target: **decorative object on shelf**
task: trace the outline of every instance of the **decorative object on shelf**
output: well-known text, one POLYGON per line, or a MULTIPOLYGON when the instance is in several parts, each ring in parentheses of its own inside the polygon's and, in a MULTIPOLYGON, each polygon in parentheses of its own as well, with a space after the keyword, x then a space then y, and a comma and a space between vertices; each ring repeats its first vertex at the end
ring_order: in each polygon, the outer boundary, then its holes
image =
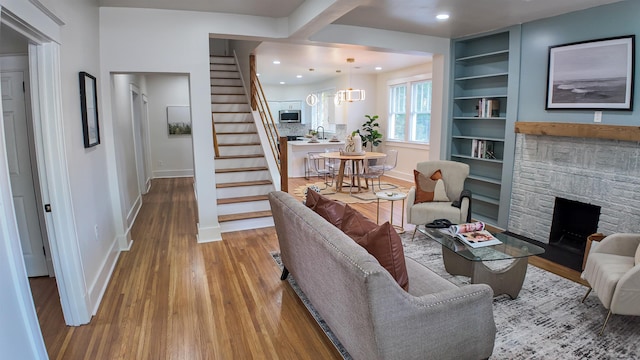
POLYGON ((546 109, 596 109, 619 110, 633 110, 634 48, 634 35, 595 40, 552 46, 549 50, 549 59, 546 109))
POLYGON ((498 117, 500 116, 500 103, 498 99, 482 98, 478 100, 478 104, 476 107, 478 115, 477 116, 481 118, 498 117))
POLYGON ((84 140, 84 147, 89 148, 98 145, 100 142, 99 126, 97 101, 96 78, 93 76, 85 72, 80 72, 79 74, 81 109, 82 120, 84 140))
POLYGON ((368 119, 362 126, 362 134, 359 129, 354 132, 361 136, 360 137, 362 141, 362 145, 366 148, 367 145, 370 145, 370 150, 373 151, 373 147, 379 145, 382 141, 383 134, 377 130, 379 127, 377 120, 379 116, 377 115, 364 115, 368 119))

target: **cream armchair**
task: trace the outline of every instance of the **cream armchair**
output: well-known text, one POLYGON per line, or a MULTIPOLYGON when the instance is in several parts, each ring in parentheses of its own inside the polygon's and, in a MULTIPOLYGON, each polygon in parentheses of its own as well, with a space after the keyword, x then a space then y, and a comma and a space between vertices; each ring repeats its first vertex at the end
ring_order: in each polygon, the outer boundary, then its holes
POLYGON ((602 304, 609 311, 599 335, 603 333, 611 314, 640 316, 640 234, 617 233, 606 237, 589 254, 581 277, 591 285, 582 300, 583 303, 593 289, 602 304))
MULTIPOLYGON (((464 188, 464 183, 469 174, 469 166, 463 163, 451 161, 427 161, 416 164, 416 170, 427 176, 433 174, 436 170, 440 169, 442 174, 442 179, 445 185, 445 189, 450 202, 428 202, 415 204, 415 186, 410 189, 407 199, 406 206, 407 223, 418 225, 423 225, 431 222, 437 219, 447 219, 455 224, 464 223, 469 219, 470 205, 470 200, 467 196, 461 199, 461 194, 464 188), (451 206, 453 201, 460 202, 459 207, 451 206)), ((415 236, 415 229, 412 238, 415 236)))

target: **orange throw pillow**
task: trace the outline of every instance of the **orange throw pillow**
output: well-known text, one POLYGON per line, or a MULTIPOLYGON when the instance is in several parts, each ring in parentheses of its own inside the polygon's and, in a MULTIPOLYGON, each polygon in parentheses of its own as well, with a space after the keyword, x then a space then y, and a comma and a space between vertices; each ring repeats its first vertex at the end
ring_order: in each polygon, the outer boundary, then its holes
POLYGON ((392 276, 401 287, 408 292, 409 283, 402 243, 399 236, 393 227, 388 221, 382 225, 378 226, 355 240, 360 245, 366 249, 368 253, 375 257, 378 261, 392 276))
POLYGON ((440 169, 436 170, 430 177, 428 177, 414 169, 415 186, 416 190, 414 203, 432 202, 439 201, 450 201, 447 196, 442 178, 442 174, 440 169))

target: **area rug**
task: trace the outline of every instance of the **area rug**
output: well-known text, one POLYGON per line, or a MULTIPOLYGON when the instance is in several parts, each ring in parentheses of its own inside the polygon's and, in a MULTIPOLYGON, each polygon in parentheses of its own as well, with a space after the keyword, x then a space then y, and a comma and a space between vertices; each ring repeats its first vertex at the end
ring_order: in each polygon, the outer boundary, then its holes
MULTIPOLYGON (((333 200, 337 200, 347 204, 356 203, 371 203, 377 200, 376 196, 370 190, 364 190, 359 193, 351 195, 348 191, 348 187, 344 187, 342 192, 335 192, 335 186, 327 187, 321 180, 320 182, 310 183, 295 188, 293 194, 299 197, 304 197, 304 193, 307 187, 314 185, 321 189, 321 194, 333 200)), ((406 193, 410 190, 404 187, 398 186, 395 188, 389 188, 392 186, 397 186, 383 182, 381 184, 384 191, 395 192, 402 192, 406 193)), ((376 181, 375 192, 380 191, 376 181)), ((386 201, 385 199, 380 201, 386 201)))
MULTIPOLYGON (((529 264, 524 284, 518 298, 511 300, 506 294, 494 298, 494 317, 497 329, 496 339, 492 359, 640 359, 640 317, 612 315, 603 335, 597 336, 607 313, 593 292, 589 296, 584 303, 579 302, 586 292, 586 287, 529 264)), ((440 245, 420 234, 416 234, 415 240, 411 242, 412 231, 401 235, 404 247, 405 255, 416 260, 449 281, 460 286, 469 284, 470 278, 462 276, 452 276, 445 271, 442 261, 440 245)), ((346 360, 351 358, 297 286, 290 275, 288 281, 346 360)), ((275 253, 274 258, 281 267, 279 254, 275 253)))

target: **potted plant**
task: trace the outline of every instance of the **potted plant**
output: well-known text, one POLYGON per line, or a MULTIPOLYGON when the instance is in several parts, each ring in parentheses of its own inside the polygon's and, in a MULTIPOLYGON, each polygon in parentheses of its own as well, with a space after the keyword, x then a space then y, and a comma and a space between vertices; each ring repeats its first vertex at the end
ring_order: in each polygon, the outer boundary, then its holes
POLYGON ((373 151, 373 147, 379 145, 382 141, 383 134, 377 130, 379 127, 377 120, 379 116, 377 115, 364 115, 368 119, 362 126, 362 132, 359 130, 355 130, 360 136, 362 140, 362 144, 365 149, 369 143, 370 145, 370 151, 373 151))

